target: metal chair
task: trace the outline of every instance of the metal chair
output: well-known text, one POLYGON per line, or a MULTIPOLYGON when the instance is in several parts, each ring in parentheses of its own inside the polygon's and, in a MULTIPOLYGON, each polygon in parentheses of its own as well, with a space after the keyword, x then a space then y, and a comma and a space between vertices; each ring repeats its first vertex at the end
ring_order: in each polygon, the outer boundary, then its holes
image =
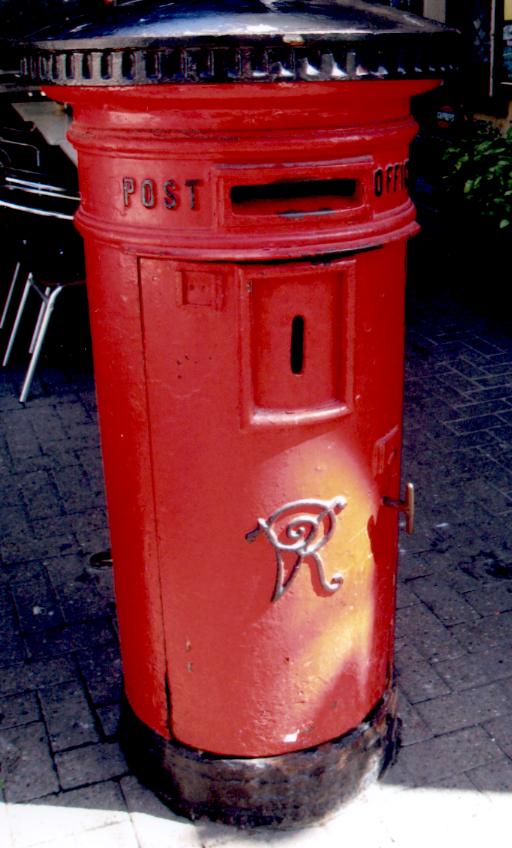
POLYGON ((0 181, 0 208, 9 211, 11 226, 20 233, 17 259, 0 320, 0 328, 4 325, 16 288, 24 282, 23 289, 2 363, 4 367, 8 364, 30 294, 34 292, 40 298, 41 303, 29 348, 30 360, 19 398, 21 404, 26 402, 57 298, 64 289, 83 284, 85 280, 82 240, 71 223, 79 200, 78 196, 56 181, 37 172, 20 171, 4 166, 0 181))

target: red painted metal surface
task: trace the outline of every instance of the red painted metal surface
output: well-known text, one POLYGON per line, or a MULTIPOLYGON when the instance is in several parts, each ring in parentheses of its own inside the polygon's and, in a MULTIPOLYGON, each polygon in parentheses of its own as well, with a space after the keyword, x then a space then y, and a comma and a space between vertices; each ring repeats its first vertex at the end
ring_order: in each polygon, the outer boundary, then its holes
POLYGON ((406 189, 408 145, 416 128, 409 114, 409 98, 435 83, 385 82, 168 86, 70 90, 52 88, 48 93, 73 104, 75 120, 70 138, 78 149, 83 202, 76 222, 85 236, 96 373, 126 691, 136 715, 162 735, 206 751, 233 756, 266 756, 301 749, 337 737, 359 724, 384 694, 391 676, 398 516, 382 499, 399 497, 402 384, 404 262, 406 238, 415 231, 414 212, 406 189))

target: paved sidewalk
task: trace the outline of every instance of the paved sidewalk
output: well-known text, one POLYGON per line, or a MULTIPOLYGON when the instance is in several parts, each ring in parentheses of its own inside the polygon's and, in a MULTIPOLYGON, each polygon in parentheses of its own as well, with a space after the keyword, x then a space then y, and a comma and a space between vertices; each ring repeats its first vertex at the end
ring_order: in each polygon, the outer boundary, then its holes
POLYGON ((0 559, 0 840, 1 848, 206 848, 255 845, 377 848, 466 845, 509 846, 512 779, 512 550, 512 336, 447 298, 418 298, 410 313, 407 357, 404 473, 418 489, 418 525, 413 537, 402 536, 396 653, 405 741, 397 765, 375 786, 328 822, 305 830, 278 834, 265 830, 247 833, 205 822, 194 825, 169 813, 128 771, 115 739, 121 678, 110 570, 90 570, 87 557, 108 544, 92 374, 89 369, 43 367, 27 408, 21 408, 14 397, 21 373, 10 371, 0 374, 0 459, 2 495, 0 559))

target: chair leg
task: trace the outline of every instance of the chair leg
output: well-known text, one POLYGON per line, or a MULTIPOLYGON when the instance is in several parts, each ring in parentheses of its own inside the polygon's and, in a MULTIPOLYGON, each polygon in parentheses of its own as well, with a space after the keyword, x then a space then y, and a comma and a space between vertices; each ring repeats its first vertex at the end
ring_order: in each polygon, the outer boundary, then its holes
POLYGON ((4 367, 7 365, 10 357, 15 340, 19 327, 23 312, 26 304, 27 298, 33 283, 33 277, 32 273, 29 273, 18 308, 18 309, 9 340, 2 363, 4 367))
POLYGON ((10 305, 15 289, 19 274, 21 269, 21 263, 19 260, 16 264, 15 268, 5 302, 0 320, 0 330, 4 327, 5 322, 9 309, 10 305))
POLYGON ((41 319, 39 329, 35 341, 28 369, 25 378, 19 398, 19 403, 25 403, 27 397, 30 391, 32 381, 44 340, 57 297, 62 290, 63 286, 57 286, 44 304, 44 312, 41 319))
POLYGON ((44 296, 36 323, 34 331, 32 337, 29 348, 29 354, 33 353, 34 348, 44 315, 47 300, 51 292, 51 290, 48 286, 45 290, 44 296))

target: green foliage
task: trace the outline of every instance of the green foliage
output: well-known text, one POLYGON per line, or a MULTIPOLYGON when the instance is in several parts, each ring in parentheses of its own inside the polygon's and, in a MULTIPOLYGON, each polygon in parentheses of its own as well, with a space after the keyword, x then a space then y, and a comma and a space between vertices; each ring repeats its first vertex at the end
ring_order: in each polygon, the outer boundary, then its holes
POLYGON ((494 125, 484 122, 475 122, 459 134, 443 155, 443 184, 451 199, 473 218, 486 219, 493 229, 512 231, 512 127, 503 135, 494 125))

